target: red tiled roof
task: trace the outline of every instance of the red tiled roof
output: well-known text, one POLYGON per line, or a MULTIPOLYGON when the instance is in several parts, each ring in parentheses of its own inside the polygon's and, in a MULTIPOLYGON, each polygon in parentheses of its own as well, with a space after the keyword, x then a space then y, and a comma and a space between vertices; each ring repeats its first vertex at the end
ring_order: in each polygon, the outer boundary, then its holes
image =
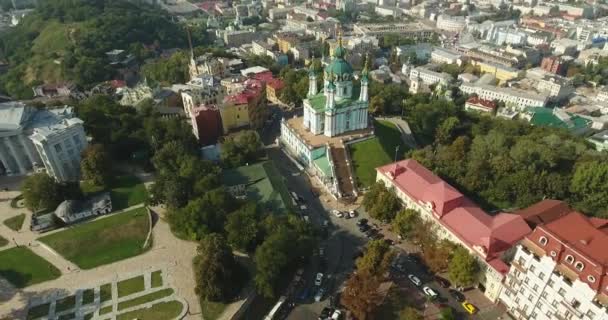
POLYGON ((608 233, 606 233, 606 227, 608 220, 596 218, 589 218, 578 212, 572 211, 571 213, 541 227, 557 238, 564 242, 589 259, 593 260, 604 266, 608 266, 608 251, 606 247, 608 244, 608 233))
POLYGON ((376 170, 390 179, 395 187, 423 206, 428 204, 432 206, 435 219, 468 246, 478 252, 481 247, 486 261, 490 261, 512 246, 530 232, 531 230, 522 217, 516 214, 500 213, 494 216, 488 214, 454 188, 413 159, 409 159, 380 167, 376 170))
POLYGON ((496 109, 496 103, 493 101, 482 99, 478 97, 470 97, 466 102, 466 103, 473 104, 493 110, 496 109))
POLYGON ((547 199, 536 203, 524 209, 513 212, 521 216, 532 226, 548 223, 568 214, 572 211, 568 204, 562 201, 549 199, 547 199))
POLYGON ((111 80, 110 83, 111 87, 115 89, 121 88, 126 86, 126 82, 123 80, 111 80))
POLYGON ((224 98, 224 102, 240 105, 238 104, 246 104, 252 99, 258 96, 262 93, 262 89, 264 88, 264 84, 262 81, 255 79, 249 79, 244 82, 244 89, 239 93, 227 96, 224 98))

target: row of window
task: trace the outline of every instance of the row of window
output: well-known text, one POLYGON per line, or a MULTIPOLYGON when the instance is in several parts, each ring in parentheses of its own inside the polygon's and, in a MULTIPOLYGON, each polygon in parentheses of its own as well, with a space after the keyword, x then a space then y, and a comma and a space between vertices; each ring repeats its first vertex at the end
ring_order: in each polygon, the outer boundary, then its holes
MULTIPOLYGON (((564 259, 565 262, 569 264, 574 266, 578 271, 582 271, 585 267, 585 265, 580 261, 576 261, 575 263, 575 259, 574 256, 570 255, 566 255, 564 259)), ((541 246, 546 246, 548 242, 548 239, 544 236, 540 236, 538 241, 541 246)), ((594 276, 590 275, 586 278, 589 282, 594 283, 596 280, 594 276)), ((554 251, 551 251, 550 254, 553 258, 554 257, 558 254, 554 251)))

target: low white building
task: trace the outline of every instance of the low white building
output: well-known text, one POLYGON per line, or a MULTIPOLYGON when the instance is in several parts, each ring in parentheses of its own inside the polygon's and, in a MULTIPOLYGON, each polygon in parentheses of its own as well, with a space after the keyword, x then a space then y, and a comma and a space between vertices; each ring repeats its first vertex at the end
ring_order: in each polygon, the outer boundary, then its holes
POLYGON ((556 75, 549 75, 541 79, 537 83, 537 90, 542 93, 547 95, 553 100, 562 100, 568 97, 573 94, 575 90, 572 84, 572 81, 566 78, 556 75))
POLYGON ((511 88, 503 88, 490 85, 465 83, 460 88, 461 91, 468 94, 475 94, 480 98, 486 100, 496 100, 504 102, 507 107, 512 107, 522 111, 528 107, 542 107, 546 106, 548 96, 511 88))
POLYGON ((106 192, 92 197, 86 200, 64 200, 54 211, 55 216, 67 224, 70 224, 82 220, 96 216, 110 213, 112 210, 112 204, 110 194, 106 192))
POLYGON ((437 84, 444 86, 447 86, 453 79, 452 75, 442 72, 436 72, 431 70, 424 67, 417 67, 412 69, 411 70, 409 75, 410 81, 410 86, 409 91, 412 93, 416 93, 421 92, 426 87, 437 84))
POLYGON ((454 64, 458 63, 460 58, 461 58, 461 54, 458 53, 447 49, 440 48, 436 48, 432 51, 431 56, 431 62, 442 64, 444 63, 447 64, 454 64))
POLYGON ((504 289, 500 295, 500 299, 514 319, 527 319, 550 320, 558 319, 579 320, 608 320, 608 249, 608 220, 597 218, 590 218, 562 206, 543 207, 538 210, 544 210, 545 217, 554 216, 544 224, 538 225, 532 233, 525 237, 518 246, 508 274, 504 282, 504 289))
POLYGON ((440 14, 437 18, 436 27, 441 30, 452 32, 459 32, 463 30, 466 26, 466 18, 463 16, 453 16, 444 14, 440 14))

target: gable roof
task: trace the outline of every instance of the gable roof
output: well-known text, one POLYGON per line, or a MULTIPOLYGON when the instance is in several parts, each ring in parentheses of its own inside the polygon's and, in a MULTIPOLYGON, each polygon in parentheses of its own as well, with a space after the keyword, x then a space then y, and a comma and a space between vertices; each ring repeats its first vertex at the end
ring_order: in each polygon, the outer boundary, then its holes
POLYGON ((442 225, 468 246, 483 255, 486 261, 490 261, 515 244, 531 231, 522 216, 516 214, 502 213, 492 216, 487 213, 453 187, 434 174, 429 170, 413 159, 409 159, 377 168, 377 172, 389 178, 394 186, 422 206, 429 205, 433 208, 433 217, 442 225))

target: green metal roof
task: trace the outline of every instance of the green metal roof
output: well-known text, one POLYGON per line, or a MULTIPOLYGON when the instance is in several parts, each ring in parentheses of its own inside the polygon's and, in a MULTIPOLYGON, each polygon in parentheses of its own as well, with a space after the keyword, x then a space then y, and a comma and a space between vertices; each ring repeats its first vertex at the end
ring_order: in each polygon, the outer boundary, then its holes
POLYGON ((353 73, 353 69, 351 65, 345 60, 342 58, 334 58, 334 59, 325 69, 326 74, 330 74, 332 73, 341 78, 341 76, 345 74, 349 74, 349 75, 353 73))
MULTIPOLYGON (((353 86, 352 98, 348 99, 342 99, 338 100, 336 97, 334 109, 338 109, 350 106, 351 105, 358 100, 360 93, 360 86, 353 86)), ((314 110, 318 112, 324 112, 325 110, 326 98, 323 92, 322 92, 307 99, 314 110)))
POLYGON ((570 117, 570 121, 563 121, 553 114, 553 109, 549 108, 539 107, 530 107, 525 110, 533 115, 530 121, 531 124, 537 126, 543 126, 567 129, 571 131, 577 131, 585 129, 589 127, 591 120, 586 119, 576 115, 568 113, 570 117))
POLYGON ((324 155, 313 160, 314 163, 317 168, 327 177, 331 177, 332 175, 330 163, 326 152, 324 155))

